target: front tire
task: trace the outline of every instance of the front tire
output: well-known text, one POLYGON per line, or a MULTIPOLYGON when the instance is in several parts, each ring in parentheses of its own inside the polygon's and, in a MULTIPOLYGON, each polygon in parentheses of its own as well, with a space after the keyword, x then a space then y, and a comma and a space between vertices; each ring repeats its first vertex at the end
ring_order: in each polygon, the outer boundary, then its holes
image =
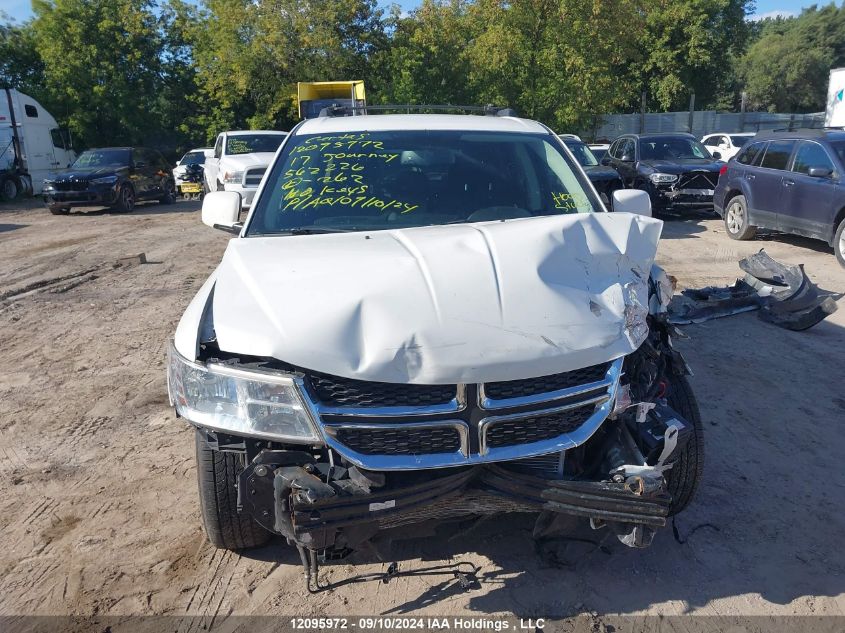
POLYGON ((7 177, 0 182, 0 200, 7 202, 14 200, 18 196, 21 191, 17 178, 11 177, 7 177))
POLYGON ((836 257, 841 266, 845 267, 845 218, 842 219, 835 233, 833 246, 836 257))
POLYGON ((165 194, 158 200, 162 204, 169 205, 174 203, 176 198, 175 186, 168 181, 165 186, 167 187, 165 194))
POLYGON ((670 517, 685 509, 694 496, 703 472, 704 458, 704 448, 703 427, 698 404, 688 380, 683 376, 674 376, 669 380, 667 399, 669 405, 693 426, 689 440, 682 450, 668 462, 673 465, 665 474, 669 491, 672 497, 669 513, 670 517))
POLYGON ((272 536, 248 515, 239 513, 237 509, 237 491, 238 475, 244 469, 243 457, 237 453, 217 451, 210 449, 201 431, 197 430, 195 436, 198 483, 202 520, 208 540, 216 547, 224 549, 235 550, 256 547, 265 544, 272 536))
POLYGON ((748 220, 747 202, 744 196, 739 195, 730 199, 724 211, 724 222, 727 234, 731 238, 735 240, 749 240, 755 237, 756 233, 756 227, 750 224, 748 220))
POLYGON ((114 207, 116 211, 123 213, 130 212, 134 209, 136 200, 135 195, 135 191, 131 185, 124 183, 121 187, 118 193, 118 199, 114 207))

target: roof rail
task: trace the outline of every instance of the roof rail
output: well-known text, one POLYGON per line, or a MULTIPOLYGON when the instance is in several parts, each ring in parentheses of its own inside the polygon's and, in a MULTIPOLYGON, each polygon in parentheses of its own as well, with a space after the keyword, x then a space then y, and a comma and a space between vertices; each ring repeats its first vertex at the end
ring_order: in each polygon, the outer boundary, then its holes
POLYGON ((355 106, 337 104, 333 104, 320 110, 319 117, 327 117, 346 116, 356 114, 365 114, 369 112, 402 111, 407 113, 432 111, 437 112, 445 112, 454 111, 470 113, 481 113, 491 116, 509 116, 514 117, 518 116, 515 109, 495 106, 491 104, 480 106, 441 104, 403 104, 355 106))
POLYGON ((790 130, 787 128, 778 128, 780 129, 761 130, 757 132, 755 138, 765 138, 773 136, 786 137, 794 136, 804 138, 808 137, 813 138, 819 138, 824 137, 828 132, 835 131, 830 128, 797 128, 790 130))

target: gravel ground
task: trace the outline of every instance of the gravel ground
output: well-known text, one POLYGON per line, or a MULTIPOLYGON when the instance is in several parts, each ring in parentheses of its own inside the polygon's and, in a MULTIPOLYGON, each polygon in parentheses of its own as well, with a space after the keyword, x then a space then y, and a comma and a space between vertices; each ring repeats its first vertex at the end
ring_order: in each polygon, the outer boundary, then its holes
MULTIPOLYGON (((48 614, 107 615, 192 614, 223 617, 232 614, 511 614, 527 617, 628 614, 748 616, 755 615, 845 615, 845 556, 840 548, 845 526, 844 432, 845 308, 807 333, 786 332, 747 314, 684 328, 689 338, 677 343, 695 372, 692 382, 705 420, 707 462, 699 495, 676 523, 683 545, 668 528, 660 532, 649 550, 630 550, 613 540, 565 552, 572 565, 560 568, 534 552, 530 519, 510 515, 478 525, 446 524, 434 535, 400 542, 394 558, 402 571, 469 562, 478 567, 478 587, 466 591, 451 573, 397 577, 389 583, 357 581, 311 597, 306 593, 297 554, 281 542, 241 554, 215 550, 205 542, 199 523, 192 431, 168 409, 165 382, 165 345, 186 305, 219 260, 229 236, 200 225, 197 202, 141 205, 131 215, 92 210, 54 218, 34 200, 0 207, 0 533, 0 615, 48 614)), ((731 241, 713 215, 667 222, 658 261, 686 287, 729 283, 740 273, 736 261, 762 247, 786 263, 805 263, 808 275, 826 291, 845 292, 845 274, 826 245, 798 237, 764 236, 745 244, 731 241)), ((357 567, 342 563, 323 569, 323 582, 337 582, 356 574, 384 571, 390 562, 361 558, 357 567)))

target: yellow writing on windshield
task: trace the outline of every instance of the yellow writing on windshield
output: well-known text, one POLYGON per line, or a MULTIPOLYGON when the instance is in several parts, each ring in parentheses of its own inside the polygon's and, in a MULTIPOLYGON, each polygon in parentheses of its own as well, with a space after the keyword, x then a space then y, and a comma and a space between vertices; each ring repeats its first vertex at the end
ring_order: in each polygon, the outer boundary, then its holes
POLYGON ((589 210, 589 204, 585 195, 581 194, 571 194, 567 192, 551 192, 552 200, 555 209, 559 209, 568 212, 579 212, 580 209, 589 210))
POLYGON ((419 206, 396 198, 399 191, 390 191, 385 184, 389 180, 390 172, 385 166, 400 163, 401 152, 385 150, 383 141, 374 141, 369 138, 369 133, 364 132, 312 137, 293 149, 281 183, 284 194, 281 206, 281 211, 299 211, 329 207, 369 208, 381 212, 397 212, 403 214, 416 210, 419 206))

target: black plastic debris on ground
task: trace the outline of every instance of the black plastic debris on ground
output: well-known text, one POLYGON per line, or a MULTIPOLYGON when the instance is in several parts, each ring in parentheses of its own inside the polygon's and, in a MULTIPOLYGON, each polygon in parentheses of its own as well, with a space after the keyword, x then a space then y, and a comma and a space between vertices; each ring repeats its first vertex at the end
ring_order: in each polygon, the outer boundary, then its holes
POLYGON ((808 279, 802 265, 788 266, 773 259, 762 249, 758 253, 740 261, 739 266, 746 273, 744 279, 738 279, 733 285, 724 287, 710 287, 684 290, 680 296, 674 297, 669 307, 669 322, 678 325, 701 322, 759 309, 760 318, 777 326, 796 331, 807 330, 837 310, 837 306, 832 296, 820 293, 819 288, 808 279))

